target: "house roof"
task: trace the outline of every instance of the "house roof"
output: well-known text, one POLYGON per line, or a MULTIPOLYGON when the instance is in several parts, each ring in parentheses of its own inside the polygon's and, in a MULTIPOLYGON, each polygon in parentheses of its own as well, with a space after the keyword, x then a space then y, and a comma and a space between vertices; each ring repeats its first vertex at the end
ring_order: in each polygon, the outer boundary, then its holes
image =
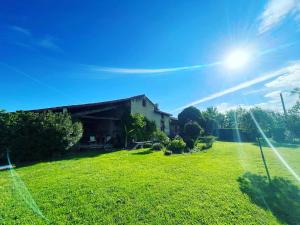
POLYGON ((57 110, 62 110, 63 108, 72 109, 77 109, 89 107, 93 107, 107 105, 124 102, 134 99, 146 97, 145 96, 144 94, 141 95, 134 96, 127 98, 120 99, 114 100, 101 102, 91 103, 83 104, 69 105, 53 107, 39 109, 29 110, 28 111, 36 112, 41 111, 52 110, 56 111, 57 110))
MULTIPOLYGON (((140 94, 142 95, 138 95, 126 98, 108 101, 92 103, 83 104, 69 105, 53 107, 39 109, 29 110, 27 111, 35 112, 39 112, 51 110, 52 111, 59 111, 64 109, 65 108, 69 110, 78 109, 80 110, 81 109, 88 107, 94 107, 108 105, 125 102, 129 101, 133 99, 146 98, 154 105, 154 103, 144 94, 140 94)), ((155 112, 171 116, 171 114, 159 110, 155 110, 155 112)))

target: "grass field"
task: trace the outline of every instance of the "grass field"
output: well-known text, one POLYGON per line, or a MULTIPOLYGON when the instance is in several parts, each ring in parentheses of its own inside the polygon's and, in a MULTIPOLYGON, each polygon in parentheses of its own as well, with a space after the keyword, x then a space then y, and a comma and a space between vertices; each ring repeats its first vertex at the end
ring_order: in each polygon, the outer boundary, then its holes
MULTIPOLYGON (((93 152, 85 153, 63 160, 52 162, 45 162, 16 169, 15 172, 5 171, 0 173, 0 224, 149 224, 300 224, 299 215, 299 194, 298 183, 279 161, 270 148, 264 148, 271 176, 278 176, 284 178, 279 180, 279 188, 273 187, 271 199, 268 193, 264 193, 265 189, 259 190, 267 184, 264 178, 265 172, 258 147, 250 143, 244 143, 216 142, 211 149, 198 153, 179 155, 165 156, 160 152, 152 152, 146 149, 130 151, 126 150, 103 154, 93 152), (262 199, 256 193, 268 194, 262 199), (278 211, 278 205, 282 207, 282 211, 278 211), (275 202, 269 202, 273 197, 275 202), (266 206, 261 203, 266 200, 266 206)), ((300 148, 279 148, 280 152, 294 170, 300 175, 300 148)))

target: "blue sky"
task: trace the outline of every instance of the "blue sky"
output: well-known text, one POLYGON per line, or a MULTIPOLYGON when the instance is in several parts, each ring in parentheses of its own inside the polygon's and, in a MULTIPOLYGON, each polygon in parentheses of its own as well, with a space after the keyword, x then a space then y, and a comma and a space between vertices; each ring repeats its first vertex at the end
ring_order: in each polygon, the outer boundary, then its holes
POLYGON ((246 0, 210 1, 56 1, 3 1, 0 10, 0 108, 10 111, 111 100, 141 94, 145 94, 160 105, 161 109, 177 114, 184 106, 195 105, 202 109, 209 106, 216 106, 222 111, 241 105, 247 107, 256 105, 270 109, 279 110, 278 92, 284 91, 288 107, 297 100, 288 94, 289 89, 300 86, 300 4, 298 0, 250 1, 246 0), (224 65, 224 58, 235 49, 246 49, 251 56, 248 63, 242 68, 236 70, 230 69, 224 65))

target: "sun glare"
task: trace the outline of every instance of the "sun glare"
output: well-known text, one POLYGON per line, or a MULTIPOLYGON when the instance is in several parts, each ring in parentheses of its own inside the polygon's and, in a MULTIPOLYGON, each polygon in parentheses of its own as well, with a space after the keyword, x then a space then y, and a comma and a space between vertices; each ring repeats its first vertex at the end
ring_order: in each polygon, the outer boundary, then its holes
POLYGON ((243 49, 239 49, 232 51, 226 58, 224 62, 224 64, 230 69, 239 69, 245 67, 249 61, 250 57, 250 55, 248 51, 243 49))

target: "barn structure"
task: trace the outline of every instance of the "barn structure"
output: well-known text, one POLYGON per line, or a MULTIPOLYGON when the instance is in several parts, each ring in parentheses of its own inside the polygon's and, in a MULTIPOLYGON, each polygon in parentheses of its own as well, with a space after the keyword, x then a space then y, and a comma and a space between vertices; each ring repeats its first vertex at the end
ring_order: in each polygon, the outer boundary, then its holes
POLYGON ((157 104, 153 103, 146 95, 139 95, 128 98, 102 102, 86 104, 54 107, 34 110, 30 110, 33 112, 43 112, 47 111, 58 112, 67 112, 71 114, 72 118, 80 120, 82 122, 84 131, 82 140, 81 141, 82 144, 87 143, 106 144, 112 142, 112 140, 117 141, 121 138, 121 120, 124 113, 128 113, 132 114, 139 113, 145 116, 149 120, 155 122, 157 129, 158 129, 164 132, 169 136, 175 136, 178 131, 177 119, 172 117, 170 113, 164 112, 159 109, 157 104))

